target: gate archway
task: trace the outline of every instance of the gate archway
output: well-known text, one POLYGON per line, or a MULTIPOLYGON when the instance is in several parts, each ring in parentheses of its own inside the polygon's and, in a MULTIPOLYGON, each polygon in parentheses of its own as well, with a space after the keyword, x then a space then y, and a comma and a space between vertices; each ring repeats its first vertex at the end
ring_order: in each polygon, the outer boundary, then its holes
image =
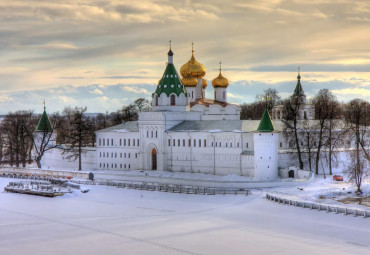
POLYGON ((157 151, 154 147, 151 152, 151 170, 157 170, 157 151))

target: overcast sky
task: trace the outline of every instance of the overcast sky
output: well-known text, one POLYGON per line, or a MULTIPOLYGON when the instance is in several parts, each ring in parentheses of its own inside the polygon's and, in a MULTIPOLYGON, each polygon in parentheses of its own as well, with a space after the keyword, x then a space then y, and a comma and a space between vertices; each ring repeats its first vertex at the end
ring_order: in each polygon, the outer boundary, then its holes
POLYGON ((40 113, 44 97, 49 112, 60 111, 66 106, 88 106, 88 112, 99 112, 114 111, 140 97, 149 98, 164 70, 167 59, 168 41, 173 40, 174 63, 178 71, 191 55, 191 43, 194 42, 195 58, 206 66, 207 72, 205 77, 208 81, 207 94, 210 98, 214 94, 210 81, 218 75, 218 62, 222 61, 223 75, 231 81, 229 88, 229 101, 238 103, 255 101, 255 94, 260 94, 267 88, 276 88, 282 97, 286 97, 292 93, 296 84, 297 66, 301 66, 302 86, 310 98, 321 88, 330 88, 341 102, 359 97, 370 101, 370 1, 342 0, 255 0, 235 1, 215 0, 193 1, 176 1, 156 0, 152 1, 65 0, 56 1, 30 0, 0 1, 0 113, 30 108, 40 113))

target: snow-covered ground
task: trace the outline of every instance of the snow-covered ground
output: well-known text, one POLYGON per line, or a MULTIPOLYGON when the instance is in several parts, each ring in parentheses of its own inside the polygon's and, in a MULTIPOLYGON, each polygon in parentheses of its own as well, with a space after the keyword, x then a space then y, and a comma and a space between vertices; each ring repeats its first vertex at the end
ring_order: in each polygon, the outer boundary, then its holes
MULTIPOLYGON (((360 197, 355 194, 355 192, 357 189, 353 182, 348 182, 345 177, 344 181, 334 181, 331 176, 327 176, 325 180, 322 175, 318 175, 320 176, 315 176, 315 180, 310 183, 305 183, 301 185, 298 184, 295 188, 293 187, 280 187, 269 189, 267 191, 288 199, 296 199, 302 201, 307 201, 319 203, 324 204, 336 204, 343 207, 365 209, 370 210, 370 208, 364 205, 355 204, 353 203, 349 204, 345 204, 337 202, 338 199, 360 197)), ((363 192, 362 197, 370 196, 370 180, 365 180, 362 184, 361 188, 363 192)))
MULTIPOLYGON (((147 254, 151 255, 176 254, 305 254, 370 254, 370 222, 368 218, 348 216, 278 204, 268 201, 260 195, 223 195, 211 196, 178 194, 125 189, 102 186, 89 186, 90 192, 85 194, 78 192, 54 198, 0 192, 0 254, 35 254, 39 255, 62 254, 105 254, 131 254, 136 255, 147 254)), ((12 180, 0 178, 0 190, 12 180)))

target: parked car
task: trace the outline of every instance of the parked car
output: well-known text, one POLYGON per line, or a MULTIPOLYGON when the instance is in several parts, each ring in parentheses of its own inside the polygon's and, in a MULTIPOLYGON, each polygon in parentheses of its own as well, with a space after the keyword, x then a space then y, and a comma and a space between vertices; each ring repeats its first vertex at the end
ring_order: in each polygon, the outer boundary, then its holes
POLYGON ((334 175, 333 178, 333 180, 338 181, 343 181, 343 177, 340 175, 334 175))

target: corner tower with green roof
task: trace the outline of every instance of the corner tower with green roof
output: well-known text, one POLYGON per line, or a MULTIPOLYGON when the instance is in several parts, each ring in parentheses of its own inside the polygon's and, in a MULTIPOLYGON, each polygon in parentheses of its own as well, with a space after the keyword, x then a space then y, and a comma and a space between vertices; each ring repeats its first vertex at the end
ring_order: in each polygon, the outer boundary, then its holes
POLYGON ((35 131, 38 132, 53 132, 53 128, 51 123, 46 112, 46 108, 44 105, 44 110, 42 115, 39 121, 35 131))
POLYGON ((159 81, 155 91, 152 95, 152 105, 153 111, 186 111, 188 104, 188 96, 185 87, 184 87, 173 63, 173 54, 170 44, 170 48, 168 54, 168 62, 165 70, 163 75, 159 81))
POLYGON ((56 135, 54 131, 53 127, 47 114, 45 104, 45 100, 44 103, 44 110, 39 121, 34 134, 35 140, 36 152, 40 153, 40 151, 44 150, 43 147, 48 146, 55 146, 56 139, 56 135))
POLYGON ((253 132, 254 150, 255 178, 266 181, 275 181, 278 177, 278 151, 279 133, 275 131, 273 123, 266 107, 258 127, 256 131, 253 132))

